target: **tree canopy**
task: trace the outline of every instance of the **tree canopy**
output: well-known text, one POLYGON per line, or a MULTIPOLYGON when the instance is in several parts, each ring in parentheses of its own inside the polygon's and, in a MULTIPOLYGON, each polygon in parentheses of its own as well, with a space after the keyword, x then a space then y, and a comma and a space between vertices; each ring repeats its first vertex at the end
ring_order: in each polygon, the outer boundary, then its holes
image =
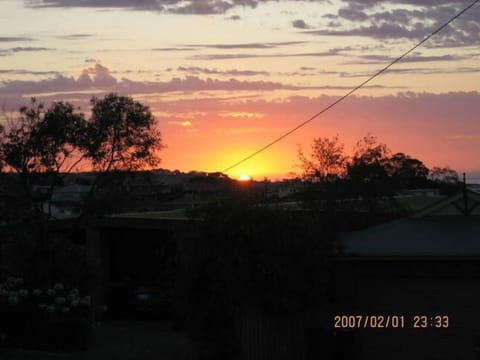
POLYGON ((93 97, 91 101, 91 117, 87 119, 68 102, 55 102, 47 109, 33 98, 28 106, 21 107, 17 117, 10 120, 6 127, 0 128, 0 161, 9 169, 21 174, 49 172, 65 173, 70 171, 81 162, 84 169, 89 166, 100 172, 119 170, 130 170, 152 167, 159 164, 158 152, 163 146, 160 133, 156 126, 155 118, 148 107, 126 96, 122 96, 111 93, 101 99, 93 97))
POLYGON ((44 217, 44 204, 35 199, 33 190, 36 185, 45 186, 48 190, 46 196, 48 202, 54 188, 66 174, 76 170, 96 170, 96 179, 92 186, 92 194, 102 176, 111 172, 153 168, 160 162, 158 153, 163 147, 162 139, 153 114, 148 107, 129 97, 111 93, 102 98, 91 98, 91 114, 89 118, 68 102, 53 102, 48 108, 33 98, 29 104, 21 107, 16 115, 8 121, 6 126, 0 128, 0 165, 8 171, 18 173, 30 203, 30 207, 36 208, 37 217, 44 217))
POLYGON ((346 165, 348 159, 344 152, 344 144, 339 143, 338 135, 330 139, 325 137, 315 138, 312 145, 312 152, 310 158, 305 156, 302 149, 299 147, 298 155, 304 170, 304 178, 308 180, 322 182, 335 180, 345 175, 346 165))
POLYGON ((102 99, 95 98, 91 99, 92 115, 87 128, 87 141, 85 145, 85 154, 92 162, 94 169, 100 171, 125 170, 133 170, 156 166, 159 162, 157 151, 162 148, 161 135, 156 126, 154 117, 148 107, 128 97, 109 94, 102 99))
POLYGON ((355 196, 359 195, 370 196, 386 195, 407 189, 422 187, 441 187, 445 185, 455 185, 458 181, 458 174, 448 167, 441 168, 435 167, 431 170, 420 160, 401 152, 393 154, 386 144, 379 142, 375 136, 368 134, 356 143, 351 156, 347 155, 344 150, 344 145, 340 142, 338 135, 331 138, 325 137, 314 138, 310 157, 305 156, 300 148, 298 155, 303 171, 303 179, 309 183, 319 183, 328 192, 333 190, 337 191, 337 187, 332 187, 332 183, 344 185, 344 193, 355 196))

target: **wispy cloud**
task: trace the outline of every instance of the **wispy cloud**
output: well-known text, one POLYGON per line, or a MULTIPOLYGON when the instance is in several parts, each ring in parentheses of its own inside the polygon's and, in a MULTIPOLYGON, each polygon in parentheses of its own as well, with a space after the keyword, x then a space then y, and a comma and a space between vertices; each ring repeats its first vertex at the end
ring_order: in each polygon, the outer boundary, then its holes
POLYGON ((254 43, 237 43, 197 44, 187 44, 170 47, 153 48, 152 51, 192 51, 200 49, 215 49, 219 50, 246 49, 271 49, 278 48, 284 46, 288 46, 304 44, 307 42, 305 41, 287 41, 285 42, 276 42, 254 43))
MULTIPOLYGON (((229 10, 236 7, 242 7, 255 8, 261 3, 267 2, 271 0, 24 0, 27 6, 36 8, 47 7, 63 7, 67 8, 76 7, 103 8, 116 8, 134 10, 144 10, 164 12, 180 14, 195 14, 199 15, 208 14, 224 14, 229 10)), ((319 0, 322 1, 329 1, 327 0, 319 0)))
POLYGON ((192 51, 196 49, 189 47, 163 47, 161 48, 153 48, 152 51, 163 51, 167 52, 182 51, 192 51))
MULTIPOLYGON (((427 55, 415 54, 406 57, 402 59, 402 63, 412 63, 435 62, 452 62, 467 59, 470 57, 466 55, 427 55)), ((370 55, 362 55, 358 56, 359 61, 353 61, 345 62, 346 65, 351 64, 385 64, 390 62, 396 59, 387 55, 380 55, 372 54, 370 55)))
POLYGON ((25 75, 32 75, 36 76, 41 75, 59 75, 59 72, 55 71, 39 71, 20 69, 0 69, 0 74, 4 74, 25 75))
POLYGON ((193 125, 191 121, 187 120, 183 121, 168 121, 168 124, 184 127, 191 127, 193 125))
POLYGON ((402 39, 418 38, 427 35, 429 29, 425 28, 425 26, 421 24, 412 29, 407 28, 394 23, 384 23, 380 24, 375 24, 348 29, 342 29, 330 30, 332 29, 307 31, 304 33, 326 36, 340 36, 345 37, 356 36, 371 37, 381 39, 402 39))
MULTIPOLYGON (((400 74, 398 75, 409 74, 428 75, 437 74, 448 74, 471 73, 480 73, 480 67, 470 67, 448 68, 449 69, 441 68, 433 68, 430 67, 426 68, 391 68, 387 70, 387 74, 400 74)), ((373 74, 370 72, 354 72, 350 73, 344 72, 338 72, 338 76, 347 78, 362 77, 367 77, 373 74)))
POLYGON ((287 41, 285 42, 275 42, 257 43, 253 43, 221 44, 191 44, 186 46, 197 48, 222 49, 230 50, 233 49, 266 49, 277 48, 282 46, 286 46, 304 44, 306 41, 287 41))
POLYGON ((89 34, 69 34, 67 35, 62 35, 57 37, 57 38, 67 40, 79 40, 93 37, 95 35, 89 34))
POLYGON ((214 75, 237 76, 253 76, 262 75, 266 76, 270 74, 265 71, 243 70, 232 69, 230 70, 219 70, 215 68, 211 69, 210 68, 190 67, 177 67, 177 71, 187 72, 188 73, 197 75, 200 74, 214 75))
POLYGON ((35 52, 44 51, 55 50, 53 49, 41 47, 15 47, 8 50, 15 53, 20 52, 35 52))
POLYGON ((0 36, 0 43, 5 42, 14 42, 31 41, 35 41, 35 39, 28 37, 8 37, 0 36))
POLYGON ((4 49, 0 49, 0 56, 4 56, 13 55, 16 53, 25 52, 39 52, 55 50, 55 49, 40 47, 13 47, 15 48, 4 49))
POLYGON ((195 60, 223 60, 236 59, 259 58, 277 58, 300 57, 319 57, 334 56, 341 55, 343 51, 347 51, 347 48, 333 48, 326 51, 315 52, 293 53, 276 53, 272 54, 254 53, 246 54, 248 53, 238 53, 234 54, 230 53, 226 54, 201 54, 192 56, 190 59, 195 60))

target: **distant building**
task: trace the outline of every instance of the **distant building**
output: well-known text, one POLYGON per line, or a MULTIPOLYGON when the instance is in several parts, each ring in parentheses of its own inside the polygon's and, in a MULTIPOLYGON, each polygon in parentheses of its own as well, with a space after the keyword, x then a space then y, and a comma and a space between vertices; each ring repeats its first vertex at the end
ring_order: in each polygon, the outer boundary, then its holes
MULTIPOLYGON (((79 216, 83 203, 91 188, 91 185, 83 185, 76 184, 54 188, 51 197, 50 201, 46 200, 43 203, 43 211, 54 219, 67 219, 79 216)), ((42 186, 38 191, 44 191, 42 186)), ((47 193, 43 195, 49 194, 47 193)))

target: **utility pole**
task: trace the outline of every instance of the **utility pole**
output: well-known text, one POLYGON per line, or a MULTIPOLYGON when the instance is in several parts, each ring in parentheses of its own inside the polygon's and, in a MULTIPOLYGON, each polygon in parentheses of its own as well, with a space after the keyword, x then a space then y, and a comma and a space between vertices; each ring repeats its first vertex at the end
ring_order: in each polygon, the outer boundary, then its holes
POLYGON ((466 180, 466 174, 467 173, 463 172, 463 194, 464 210, 464 214, 467 215, 469 214, 469 208, 467 191, 466 180))

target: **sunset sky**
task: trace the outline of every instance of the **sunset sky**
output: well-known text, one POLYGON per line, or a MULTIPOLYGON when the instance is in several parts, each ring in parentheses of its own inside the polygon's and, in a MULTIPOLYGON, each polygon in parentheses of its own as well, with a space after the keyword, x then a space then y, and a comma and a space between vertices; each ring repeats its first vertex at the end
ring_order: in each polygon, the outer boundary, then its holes
MULTIPOLYGON (((316 113, 409 48, 472 1, 468 0, 314 0, 308 1, 218 0, 0 0, 0 104, 5 111, 14 110, 34 95, 46 103, 61 100, 73 102, 88 114, 88 99, 111 91, 129 95, 150 106, 157 118, 166 148, 161 153, 161 167, 180 170, 221 171, 316 113)), ((233 178, 245 173, 255 178, 281 178, 298 171, 297 148, 301 145, 308 154, 313 137, 338 135, 349 152, 358 139, 370 132, 396 152, 404 152, 425 162, 428 167, 449 165, 480 178, 480 6, 476 5, 448 28, 356 94, 272 148, 229 172, 233 178)))

